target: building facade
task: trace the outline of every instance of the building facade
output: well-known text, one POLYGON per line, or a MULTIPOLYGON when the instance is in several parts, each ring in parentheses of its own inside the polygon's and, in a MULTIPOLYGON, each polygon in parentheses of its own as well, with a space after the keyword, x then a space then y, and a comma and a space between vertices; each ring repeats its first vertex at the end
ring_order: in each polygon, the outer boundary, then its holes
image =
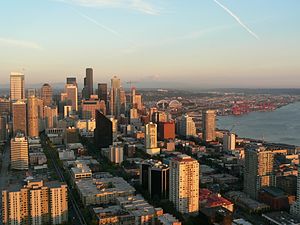
POLYGON ((273 174, 274 162, 274 153, 271 151, 260 145, 248 145, 245 150, 245 156, 244 179, 244 192, 252 198, 257 200, 259 190, 263 187, 274 186, 275 182, 275 178, 273 174))
POLYGON ((24 74, 20 73, 12 72, 10 76, 10 99, 13 101, 25 99, 25 89, 24 74))
POLYGON ((42 180, 37 181, 33 180, 27 182, 26 186, 11 186, 6 190, 2 190, 2 213, 3 211, 2 221, 4 225, 27 224, 37 225, 50 224, 62 224, 68 221, 68 200, 67 185, 56 182, 49 182, 44 184, 42 180))
POLYGON ((27 115, 26 117, 27 112, 26 107, 26 103, 22 101, 17 101, 12 104, 13 123, 13 132, 15 136, 18 132, 22 132, 26 137, 27 133, 27 115))
POLYGON ((202 113, 202 124, 203 140, 207 142, 214 141, 216 137, 216 131, 215 133, 216 125, 216 112, 213 110, 204 110, 202 113))
POLYGON ((199 210, 199 165, 198 161, 186 155, 180 155, 170 161, 170 163, 169 200, 174 204, 176 209, 180 212, 184 214, 197 214, 199 210))
POLYGON ((17 134, 15 138, 11 139, 11 168, 17 170, 28 170, 29 164, 28 146, 28 142, 24 135, 20 133, 21 134, 17 134))

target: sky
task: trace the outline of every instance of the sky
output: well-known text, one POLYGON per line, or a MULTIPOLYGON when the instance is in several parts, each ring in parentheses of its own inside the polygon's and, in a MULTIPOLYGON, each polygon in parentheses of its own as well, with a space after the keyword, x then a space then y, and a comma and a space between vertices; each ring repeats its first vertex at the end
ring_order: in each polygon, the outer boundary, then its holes
POLYGON ((300 88, 300 44, 300 0, 295 0, 182 0, 0 0, 0 84, 8 84, 10 71, 20 71, 25 73, 27 85, 46 82, 53 83, 64 82, 67 76, 76 76, 82 83, 86 67, 94 68, 94 82, 108 82, 113 75, 119 76, 123 82, 130 81, 137 82, 136 86, 153 86, 197 88, 231 87, 268 88, 286 87, 300 88))

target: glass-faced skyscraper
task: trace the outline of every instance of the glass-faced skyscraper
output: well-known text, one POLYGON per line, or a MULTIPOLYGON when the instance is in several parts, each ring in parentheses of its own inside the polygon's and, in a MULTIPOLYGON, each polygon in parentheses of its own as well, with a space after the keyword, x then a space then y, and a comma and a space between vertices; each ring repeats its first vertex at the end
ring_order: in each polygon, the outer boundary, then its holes
POLYGON ((94 131, 94 138, 97 148, 108 148, 113 142, 113 126, 112 121, 108 118, 102 113, 98 110, 96 112, 96 128, 94 131))

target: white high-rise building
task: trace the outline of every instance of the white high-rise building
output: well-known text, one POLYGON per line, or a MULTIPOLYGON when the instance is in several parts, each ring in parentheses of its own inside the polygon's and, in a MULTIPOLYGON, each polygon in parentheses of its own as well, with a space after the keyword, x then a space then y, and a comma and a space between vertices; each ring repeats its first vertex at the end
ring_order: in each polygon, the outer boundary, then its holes
POLYGON ((11 168, 17 170, 28 170, 29 161, 28 158, 29 158, 28 154, 28 142, 24 135, 20 133, 15 137, 16 138, 11 139, 11 168))
POLYGON ((159 154, 160 152, 160 148, 157 148, 157 124, 151 123, 151 122, 148 124, 146 124, 145 131, 145 145, 146 153, 152 155, 159 154))
POLYGON ((187 115, 183 115, 179 121, 178 122, 178 128, 179 134, 183 136, 188 137, 196 136, 196 130, 195 121, 194 123, 193 118, 187 115))
POLYGON ((267 149, 261 145, 248 145, 245 150, 245 155, 244 178, 244 192, 254 199, 257 199, 259 190, 263 187, 271 186, 275 185, 273 170, 274 166, 274 153, 270 150, 267 149))
POLYGON ((297 218, 300 219, 300 167, 298 164, 298 168, 297 185, 297 200, 292 204, 290 209, 290 213, 297 218))
POLYGON ((25 99, 25 89, 24 78, 24 74, 15 72, 12 72, 10 76, 10 99, 13 101, 25 99))
POLYGON ((170 164, 169 187, 169 200, 174 203, 175 206, 178 211, 185 214, 197 214, 199 210, 199 165, 198 161, 194 159, 187 155, 180 155, 175 158, 171 160, 170 164))
POLYGON ((224 133, 223 142, 223 149, 226 151, 234 151, 236 146, 236 135, 233 133, 226 133, 225 135, 224 133))
POLYGON ((8 225, 30 224, 34 225, 53 224, 65 224, 68 220, 68 200, 67 185, 53 181, 45 183, 41 180, 29 180, 26 185, 23 186, 14 184, 10 186, 5 190, 2 191, 2 220, 3 224, 8 225))

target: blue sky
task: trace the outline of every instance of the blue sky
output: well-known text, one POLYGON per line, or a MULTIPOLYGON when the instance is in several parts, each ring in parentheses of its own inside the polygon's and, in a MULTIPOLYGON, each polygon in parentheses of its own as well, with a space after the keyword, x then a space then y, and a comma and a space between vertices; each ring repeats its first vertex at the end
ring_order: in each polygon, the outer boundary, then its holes
POLYGON ((300 49, 299 45, 300 35, 300 1, 296 0, 190 0, 186 1, 180 0, 2 0, 0 4, 0 67, 1 84, 7 83, 10 71, 24 71, 28 83, 53 82, 63 82, 68 75, 76 75, 79 80, 83 79, 85 67, 94 67, 95 81, 107 81, 116 73, 123 81, 130 80, 152 84, 178 84, 189 87, 300 87, 299 77, 300 67, 300 49))

